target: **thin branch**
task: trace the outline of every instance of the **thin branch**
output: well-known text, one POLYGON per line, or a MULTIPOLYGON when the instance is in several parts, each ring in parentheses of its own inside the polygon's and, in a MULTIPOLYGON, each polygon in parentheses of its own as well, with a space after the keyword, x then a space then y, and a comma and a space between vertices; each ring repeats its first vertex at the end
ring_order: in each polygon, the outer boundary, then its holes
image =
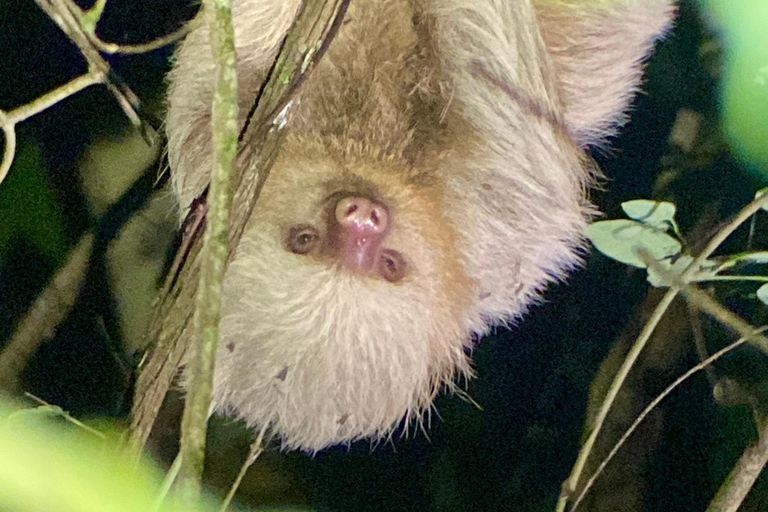
POLYGON ((263 452, 264 448, 263 440, 267 429, 268 424, 265 424, 260 430, 256 440, 251 445, 249 453, 240 470, 228 493, 220 507, 219 512, 226 512, 229 507, 234 496, 248 470, 263 452))
MULTIPOLYGON (((675 283, 692 307, 705 312, 725 325, 734 329, 742 336, 740 340, 708 357, 678 378, 647 406, 614 446, 588 481, 575 501, 571 511, 575 511, 596 479, 601 474, 605 467, 648 414, 673 390, 697 371, 708 367, 717 359, 726 353, 745 343, 751 343, 764 350, 768 350, 768 338, 761 334, 766 328, 759 329, 751 325, 725 308, 715 300, 692 284, 683 285, 677 277, 662 267, 646 249, 639 249, 639 256, 646 265, 660 274, 665 282, 675 283)), ((735 496, 742 496, 732 509, 717 508, 712 510, 736 510, 743 500, 757 475, 753 476, 749 487, 743 488, 748 479, 745 475, 738 477, 737 490, 726 490, 725 483, 720 492, 729 496, 728 501, 723 501, 733 507, 735 496)), ((766 459, 762 459, 758 441, 756 447, 750 447, 755 451, 748 456, 742 455, 748 462, 743 470, 745 474, 752 475, 757 461, 764 460, 757 473, 758 475, 768 459, 768 444, 764 447, 767 451, 764 455, 766 459)))
MULTIPOLYGON (((349 0, 316 0, 303 2, 275 60, 284 71, 276 74, 277 64, 273 66, 259 94, 251 125, 253 133, 247 133, 237 158, 233 178, 235 208, 229 221, 228 261, 232 258, 246 223, 252 212, 269 170, 286 132, 275 122, 297 91, 300 84, 314 68, 322 52, 315 50, 327 46, 338 29, 349 0)), ((200 235, 206 223, 201 219, 186 223, 190 228, 184 235, 183 246, 188 247, 177 268, 173 268, 159 299, 152 322, 147 334, 149 340, 156 341, 156 346, 144 364, 137 382, 128 441, 129 449, 137 456, 142 450, 166 393, 188 346, 191 332, 190 323, 194 306, 193 298, 198 287, 200 264, 198 256, 200 248, 200 235)), ((200 198, 191 209, 189 216, 205 216, 205 209, 200 198)))
POLYGON ((758 436, 745 450, 723 483, 707 509, 707 512, 736 512, 741 505, 768 462, 768 421, 763 417, 758 417, 758 436))
POLYGON ((192 28, 192 22, 189 22, 172 32, 145 43, 130 44, 109 42, 103 40, 97 36, 94 36, 94 41, 99 50, 107 54, 117 54, 128 55, 146 53, 174 43, 182 39, 189 33, 192 28))
MULTIPOLYGON (((709 356, 706 345, 703 331, 701 318, 698 310, 690 303, 688 303, 687 311, 692 334, 694 339, 694 344, 700 361, 706 360, 709 356)), ((711 388, 714 389, 717 383, 717 379, 713 368, 707 367, 705 372, 711 388)))
POLYGON ((105 75, 97 70, 78 77, 22 106, 16 108, 8 112, 0 110, 0 128, 4 131, 6 142, 3 157, 0 166, 0 184, 5 179, 15 157, 16 141, 15 125, 19 122, 27 119, 43 111, 70 96, 92 85, 104 82, 105 75))
POLYGON ((106 76, 104 72, 97 70, 93 70, 62 85, 26 104, 16 108, 9 112, 8 115, 10 122, 15 123, 29 118, 45 110, 58 103, 64 99, 77 93, 84 89, 93 85, 104 83, 106 76))
POLYGON ((189 363, 191 385, 187 391, 182 422, 180 454, 182 458, 179 479, 181 496, 185 503, 193 505, 200 499, 206 440, 207 424, 211 402, 216 349, 218 344, 221 307, 221 288, 226 268, 228 220, 232 200, 231 189, 231 176, 238 143, 237 88, 236 60, 231 5, 230 0, 205 0, 203 9, 209 23, 216 78, 211 112, 213 147, 213 165, 208 203, 207 228, 204 234, 201 261, 200 281, 193 323, 196 336, 189 363))
POLYGON ((26 397, 42 406, 54 408, 57 414, 66 420, 79 428, 100 439, 105 440, 106 438, 105 434, 87 425, 69 414, 69 413, 58 406, 53 405, 46 401, 28 392, 23 393, 26 397))
POLYGON ((0 353, 0 389, 11 393, 17 389, 20 376, 28 360, 42 342, 52 337, 58 325, 69 315, 75 304, 86 274, 95 235, 89 232, 83 235, 62 266, 54 275, 51 281, 35 300, 27 314, 18 324, 11 338, 0 353))
POLYGON ((700 370, 709 368, 718 359, 727 353, 746 343, 746 339, 742 338, 708 357, 687 371, 679 377, 648 404, 645 409, 641 412, 628 429, 623 434, 589 479, 574 502, 571 512, 575 511, 593 485, 596 480, 602 473, 607 465, 634 432, 650 413, 654 409, 675 389, 694 374, 700 370))
MULTIPOLYGON (((722 485, 707 510, 709 512, 736 512, 741 505, 768 461, 768 421, 756 410, 755 414, 758 430, 758 438, 748 446, 722 485)), ((756 328, 721 305, 707 294, 703 292, 693 285, 682 286, 682 292, 691 305, 706 312, 723 324, 735 330, 743 336, 745 341, 751 343, 768 355, 768 337, 760 334, 756 328)), ((675 276, 668 273, 657 263, 646 250, 640 256, 649 266, 654 265, 664 278, 674 282, 675 276)), ((683 285, 678 281, 677 286, 683 285)))
POLYGON ((107 0, 99 0, 89 9, 83 10, 71 0, 59 0, 59 6, 65 8, 72 15, 80 30, 90 43, 101 52, 109 54, 137 54, 151 51, 173 43, 183 38, 192 29, 192 23, 187 23, 175 31, 145 43, 135 44, 124 44, 105 41, 96 34, 97 26, 101 19, 107 0))
MULTIPOLYGON (((100 73, 107 77, 113 77, 109 65, 100 54, 92 39, 83 28, 80 22, 82 11, 70 0, 34 0, 49 16, 79 49, 88 64, 89 73, 100 73)), ((138 98, 124 83, 116 83, 112 80, 106 78, 104 83, 118 102, 124 112, 135 127, 141 128, 142 124, 136 110, 139 104, 138 98)))
POLYGON ((663 316, 676 297, 678 290, 670 289, 663 297, 630 350, 611 384, 591 427, 591 431, 580 452, 569 477, 564 483, 557 506, 557 512, 564 511, 568 500, 575 494, 578 482, 606 417, 631 369, 663 316))
POLYGON ((755 327, 751 325, 740 317, 724 307, 706 293, 691 284, 682 289, 682 292, 685 297, 693 306, 706 312, 723 324, 733 329, 740 335, 748 339, 746 340, 768 355, 768 337, 755 333, 755 327))
POLYGON ((182 462, 181 454, 177 454, 171 466, 166 473, 161 486, 158 492, 155 502, 149 512, 159 512, 163 509, 163 505, 168 497, 170 491, 178 476, 182 462))
POLYGON ((651 268, 660 275, 664 282, 672 283, 675 288, 680 290, 690 304, 700 310, 704 311, 723 324, 733 329, 749 342, 768 355, 768 337, 758 333, 755 327, 751 325, 740 317, 724 307, 714 299, 694 285, 689 283, 684 283, 681 278, 670 272, 658 263, 647 249, 641 247, 638 251, 638 255, 648 268, 651 268))
POLYGON ((11 392, 17 388, 19 377, 30 357, 44 341, 52 337, 59 325, 68 317, 76 302, 88 271, 88 265, 94 247, 94 239, 98 239, 100 243, 108 243, 118 234, 120 230, 105 230, 105 226, 113 226, 116 216, 123 216, 128 212, 136 212, 149 200, 151 187, 157 183, 157 167, 153 165, 146 169, 140 177, 132 183, 95 223, 93 227, 82 235, 43 290, 37 297, 24 316, 17 324, 13 333, 0 354, 0 387, 11 392))

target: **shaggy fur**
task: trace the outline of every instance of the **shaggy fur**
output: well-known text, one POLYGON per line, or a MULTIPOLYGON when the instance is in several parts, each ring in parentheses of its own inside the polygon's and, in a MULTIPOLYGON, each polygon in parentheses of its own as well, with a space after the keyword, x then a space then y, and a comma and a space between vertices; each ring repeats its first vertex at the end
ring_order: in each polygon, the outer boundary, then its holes
MULTIPOLYGON (((214 399, 217 409, 230 412, 256 427, 267 425, 283 439, 284 447, 314 451, 334 443, 387 436, 402 418, 421 420, 441 386, 470 373, 471 334, 485 334, 492 325, 516 320, 539 297, 543 287, 577 264, 582 230, 591 211, 584 192, 592 177, 581 147, 601 142, 619 123, 641 75, 640 64, 669 23, 673 10, 668 0, 570 1, 566 0, 354 0, 338 36, 291 108, 286 140, 225 279, 220 343, 215 374, 214 399), (405 256, 409 272, 397 284, 344 270, 328 254, 295 255, 284 248, 286 228, 310 224, 322 234, 329 230, 324 200, 338 192, 382 199, 389 209, 391 226, 385 245, 405 256)), ((174 185, 183 213, 205 185, 211 160, 209 119, 212 69, 207 26, 202 22, 181 46, 171 75, 167 124, 174 185)), ((299 4, 298 0, 234 0, 241 115, 245 114, 299 4)))

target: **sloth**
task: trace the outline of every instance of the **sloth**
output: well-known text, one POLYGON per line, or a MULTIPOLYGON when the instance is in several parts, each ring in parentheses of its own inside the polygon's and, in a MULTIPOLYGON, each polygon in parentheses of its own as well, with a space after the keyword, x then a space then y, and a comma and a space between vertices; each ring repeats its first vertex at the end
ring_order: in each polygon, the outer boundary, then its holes
MULTIPOLYGON (((495 325, 515 322, 540 299, 543 288, 578 265, 585 243, 581 232, 594 212, 586 193, 596 174, 584 149, 601 144, 619 128, 642 75, 642 63, 668 29, 675 9, 670 0, 353 0, 339 32, 290 107, 285 139, 225 277, 213 393, 214 409, 241 419, 252 428, 267 428, 281 439, 283 448, 313 452, 334 444, 390 437, 399 427, 428 418, 436 392, 472 376, 472 343, 495 325)), ((167 126, 172 182, 182 219, 206 185, 212 164, 210 117, 214 67, 207 23, 199 23, 178 49, 169 79, 167 126)), ((300 5, 300 0, 233 0, 241 124, 300 5)))

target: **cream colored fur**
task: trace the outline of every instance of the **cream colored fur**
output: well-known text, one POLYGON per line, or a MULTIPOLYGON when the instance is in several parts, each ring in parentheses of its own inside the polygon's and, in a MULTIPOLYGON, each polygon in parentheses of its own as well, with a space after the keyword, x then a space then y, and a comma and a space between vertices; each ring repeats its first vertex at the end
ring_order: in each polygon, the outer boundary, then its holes
MULTIPOLYGON (((458 375, 470 375, 471 333, 484 334, 491 325, 517 320, 550 281, 558 280, 577 263, 582 230, 592 210, 584 194, 593 176, 581 148, 601 141, 618 125, 641 76, 640 64, 669 23, 673 9, 667 0, 621 0, 600 2, 505 0, 353 0, 348 19, 291 109, 287 138, 225 279, 221 336, 214 382, 214 403, 255 427, 269 425, 286 447, 315 451, 328 445, 368 437, 387 437, 403 418, 420 420, 429 411, 434 394, 458 375), (324 232, 323 198, 340 190, 383 198, 393 218, 386 245, 406 256, 410 268, 403 282, 393 283, 347 272, 327 257, 291 254, 281 239, 287 226, 309 223, 324 232)), ((180 48, 170 79, 168 133, 174 185, 183 213, 205 186, 210 162, 209 120, 212 68, 206 25, 201 23, 180 48)), ((298 6, 298 0, 234 0, 242 120, 298 6)))

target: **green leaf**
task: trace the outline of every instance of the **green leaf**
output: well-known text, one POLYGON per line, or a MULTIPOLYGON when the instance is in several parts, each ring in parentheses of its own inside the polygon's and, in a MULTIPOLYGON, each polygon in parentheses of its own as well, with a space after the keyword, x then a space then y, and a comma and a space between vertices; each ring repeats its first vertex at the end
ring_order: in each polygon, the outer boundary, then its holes
POLYGON ((112 432, 108 440, 100 439, 60 420, 60 407, 46 406, 20 411, 17 405, 7 404, 0 395, 0 452, 2 459, 0 466, 0 510, 23 512, 72 511, 83 512, 144 512, 155 510, 162 512, 206 512, 214 510, 212 501, 206 498, 195 508, 184 507, 171 498, 161 508, 157 508, 157 498, 163 480, 158 469, 144 459, 138 465, 125 453, 115 449, 120 432, 112 432))
POLYGON ((656 201, 643 199, 639 199, 622 203, 622 209, 630 218, 643 223, 658 226, 666 223, 673 224, 676 211, 676 207, 673 203, 656 201))
POLYGON ((768 283, 766 283, 759 288, 756 293, 759 300, 760 299, 764 304, 768 305, 768 283))
POLYGON ((637 250, 642 247, 649 251, 657 261, 666 259, 679 254, 681 250, 681 243, 663 231, 653 227, 630 220, 610 220, 593 223, 586 228, 585 233, 595 247, 606 256, 623 263, 640 268, 647 267, 637 255, 637 250))

